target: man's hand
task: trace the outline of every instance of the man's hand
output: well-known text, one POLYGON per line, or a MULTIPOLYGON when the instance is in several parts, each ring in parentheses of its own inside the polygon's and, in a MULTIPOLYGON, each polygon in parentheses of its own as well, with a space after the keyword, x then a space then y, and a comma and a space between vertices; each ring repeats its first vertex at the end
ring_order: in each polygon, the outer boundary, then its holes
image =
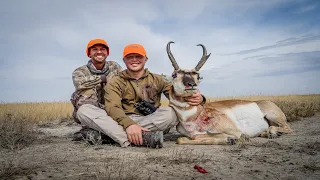
POLYGON ((126 131, 128 139, 130 142, 136 145, 142 145, 143 141, 142 136, 142 131, 151 131, 147 129, 135 124, 133 124, 126 128, 126 131))
POLYGON ((196 106, 200 104, 203 100, 203 98, 199 90, 197 90, 197 92, 191 96, 190 97, 186 97, 185 100, 191 105, 196 106))

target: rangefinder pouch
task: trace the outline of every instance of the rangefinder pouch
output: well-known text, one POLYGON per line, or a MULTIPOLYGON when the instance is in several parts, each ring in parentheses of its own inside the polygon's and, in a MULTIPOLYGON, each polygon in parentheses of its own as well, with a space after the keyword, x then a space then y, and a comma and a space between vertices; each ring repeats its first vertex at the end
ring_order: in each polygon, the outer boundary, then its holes
POLYGON ((137 110, 143 115, 145 116, 151 114, 157 110, 157 108, 155 107, 150 103, 144 100, 143 100, 139 102, 134 105, 137 110))

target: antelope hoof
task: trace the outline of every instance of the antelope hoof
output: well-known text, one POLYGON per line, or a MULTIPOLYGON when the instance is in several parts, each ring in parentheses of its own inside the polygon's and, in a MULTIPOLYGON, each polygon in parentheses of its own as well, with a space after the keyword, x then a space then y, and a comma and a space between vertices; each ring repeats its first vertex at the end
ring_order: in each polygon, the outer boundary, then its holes
POLYGON ((230 137, 228 137, 227 140, 227 144, 234 145, 236 144, 238 140, 234 138, 230 137))
POLYGON ((277 133, 273 133, 269 132, 268 137, 268 139, 274 139, 278 137, 278 134, 277 133))
POLYGON ((190 140, 186 137, 179 137, 177 140, 177 144, 185 144, 190 140))

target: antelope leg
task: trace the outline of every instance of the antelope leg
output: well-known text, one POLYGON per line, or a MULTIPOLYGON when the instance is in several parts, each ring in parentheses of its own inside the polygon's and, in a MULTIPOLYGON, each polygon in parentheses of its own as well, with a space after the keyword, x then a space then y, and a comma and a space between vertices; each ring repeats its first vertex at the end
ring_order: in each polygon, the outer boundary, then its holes
POLYGON ((177 143, 181 145, 226 145, 235 144, 238 138, 237 138, 234 136, 223 133, 218 133, 216 134, 205 134, 197 135, 191 139, 186 137, 182 137, 178 138, 177 143))

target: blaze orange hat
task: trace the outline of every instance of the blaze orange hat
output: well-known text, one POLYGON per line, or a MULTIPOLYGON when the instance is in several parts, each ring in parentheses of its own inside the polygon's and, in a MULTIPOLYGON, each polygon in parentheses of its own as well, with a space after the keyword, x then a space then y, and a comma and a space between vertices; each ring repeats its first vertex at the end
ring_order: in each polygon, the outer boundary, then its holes
POLYGON ((146 52, 144 47, 142 45, 138 44, 131 44, 127 45, 124 49, 123 53, 123 57, 127 56, 129 54, 134 53, 139 54, 143 56, 146 56, 146 52))
POLYGON ((109 47, 106 41, 102 39, 94 39, 90 40, 87 46, 86 51, 87 56, 89 57, 89 48, 90 48, 95 45, 100 44, 106 46, 108 54, 108 56, 110 52, 109 51, 109 47))

